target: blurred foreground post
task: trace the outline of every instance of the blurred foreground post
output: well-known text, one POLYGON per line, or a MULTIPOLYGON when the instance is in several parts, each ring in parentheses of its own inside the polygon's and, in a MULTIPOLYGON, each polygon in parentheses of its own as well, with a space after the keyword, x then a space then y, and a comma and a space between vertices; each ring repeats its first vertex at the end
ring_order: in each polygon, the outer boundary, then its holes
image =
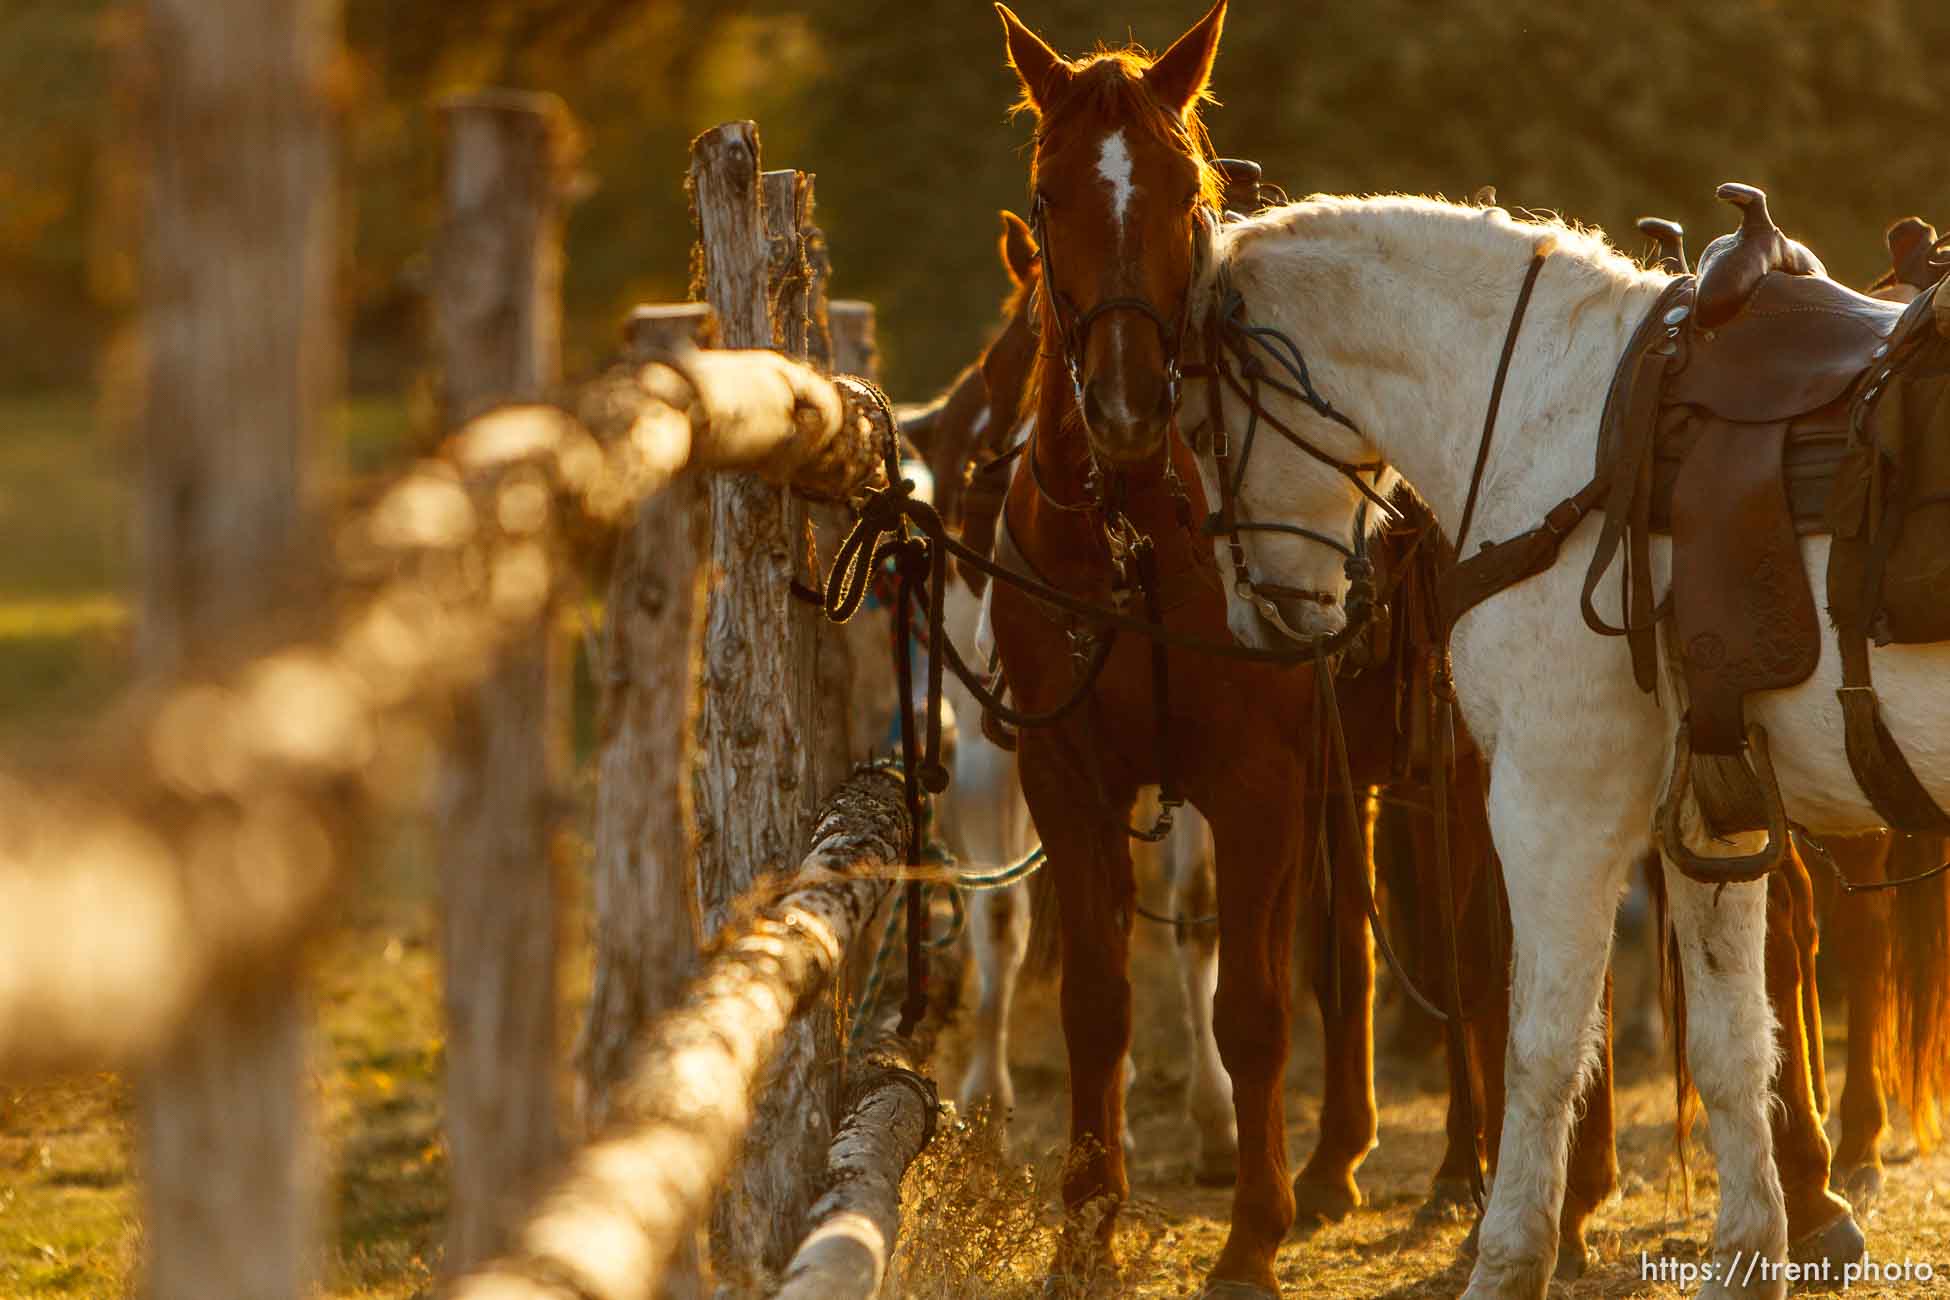
MULTIPOLYGON (((324 92, 340 54, 337 0, 149 0, 146 17, 151 147, 144 247, 145 332, 149 370, 142 429, 140 653, 146 673, 171 672, 305 581, 314 542, 307 482, 337 385, 335 127, 324 92)), ((309 1293, 319 1183, 304 1105, 305 1021, 295 950, 286 964, 213 989, 137 1086, 145 1180, 145 1292, 158 1300, 243 1296, 273 1300, 309 1293)), ((212 852, 235 851, 239 881, 250 879, 241 830, 213 809, 208 830, 212 852)))
MULTIPOLYGON (((444 1268, 456 1274, 498 1252, 516 1214, 548 1173, 557 1152, 555 1068, 558 901, 554 841, 561 796, 566 699, 547 612, 501 656, 493 675, 459 707, 438 787, 443 973, 447 1016, 446 1121, 451 1187, 444 1268)), ((436 301, 445 426, 453 429, 501 403, 540 400, 558 383, 564 179, 573 159, 573 127, 559 102, 547 96, 492 91, 445 101, 444 225, 437 262, 436 301)))
MULTIPOLYGON (((592 876, 593 984, 578 1049, 584 1129, 593 1135, 610 1120, 613 1090, 625 1079, 637 1037, 648 1022, 674 1006, 696 965, 700 927, 689 843, 690 781, 703 601, 700 583, 708 517, 704 478, 681 473, 663 493, 643 503, 616 550, 610 577, 597 684, 601 700, 592 876)), ((713 330, 708 305, 687 303, 638 307, 625 327, 624 360, 638 367, 687 343, 705 347, 713 330)), ((703 1291, 694 1233, 679 1249, 664 1279, 663 1300, 689 1300, 703 1291)))

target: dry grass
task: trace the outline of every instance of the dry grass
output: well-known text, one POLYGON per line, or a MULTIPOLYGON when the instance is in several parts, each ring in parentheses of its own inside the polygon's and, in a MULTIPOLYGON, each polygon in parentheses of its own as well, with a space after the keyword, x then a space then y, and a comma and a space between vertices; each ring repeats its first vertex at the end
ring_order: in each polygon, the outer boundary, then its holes
MULTIPOLYGON (((439 1087, 442 1056, 433 906, 422 881, 384 874, 316 960, 315 1001, 321 1025, 315 1089, 332 1168, 326 1296, 401 1300, 433 1293, 446 1195, 439 1087)), ((1018 1109, 1008 1128, 1013 1160, 997 1154, 997 1125, 984 1115, 947 1125, 907 1178, 904 1227, 887 1295, 913 1300, 1024 1300, 1039 1296, 1056 1246, 1066 1081, 1051 989, 1027 990, 1014 1031, 1018 1109)), ((98 1075, 0 1092, 0 1297, 122 1295, 139 1252, 126 1091, 114 1077, 98 1075)), ((1186 1066, 1179 1034, 1176 985, 1166 945, 1147 935, 1138 944, 1138 1079, 1132 1093, 1134 1201, 1120 1213, 1117 1264, 1109 1275, 1079 1280, 1071 1295, 1175 1299, 1191 1294, 1222 1248, 1231 1194, 1193 1185, 1191 1134, 1180 1107, 1186 1066)), ((1381 1143, 1360 1172, 1369 1206, 1346 1222, 1286 1245, 1277 1264, 1288 1298, 1415 1300, 1458 1294, 1466 1275, 1461 1224, 1418 1235, 1411 1224, 1440 1150, 1443 1099, 1436 1060, 1382 1058, 1381 1143)), ((1677 1286, 1642 1283, 1639 1253, 1696 1261, 1710 1234, 1716 1198, 1710 1157, 1695 1155, 1696 1195, 1687 1209, 1671 1177, 1670 1083, 1653 1063, 1626 1063, 1617 1114, 1624 1190, 1593 1219, 1600 1266, 1581 1283, 1552 1287, 1552 1300, 1682 1295, 1677 1286)), ((1877 1256, 1950 1265, 1950 1156, 1940 1154, 1891 1165, 1885 1199, 1867 1226, 1877 1256)), ((1302 1009, 1289 1085, 1290 1151, 1303 1157, 1314 1142, 1320 1067, 1313 1015, 1302 1009)), ((951 1094, 963 1046, 951 1035, 936 1057, 944 1092, 951 1094)), ((1832 1095, 1840 1099, 1843 1034, 1839 1014, 1831 1018, 1832 1095)), ((1928 1289, 1904 1284, 1853 1288, 1849 1296, 1915 1296, 1928 1289)), ((1913 1147, 1901 1129, 1889 1149, 1913 1147)))
MULTIPOLYGON (((998 1161, 974 1129, 938 1142, 912 1171, 895 1294, 930 1300, 1036 1295, 1055 1250, 1058 1157, 1068 1103, 1053 988, 1030 988, 1021 996, 1012 1039, 1018 1100, 1008 1136, 1029 1166, 998 1161)), ((1367 1205, 1350 1219, 1284 1245, 1276 1267, 1288 1298, 1427 1300, 1458 1295, 1468 1278, 1464 1224, 1419 1230, 1413 1222, 1441 1153, 1445 1101, 1439 1057, 1400 1058, 1382 1055, 1377 1067, 1381 1141, 1360 1169, 1367 1205)), ((1132 1165, 1133 1202, 1120 1213, 1117 1277, 1099 1280, 1092 1295, 1172 1300, 1192 1294, 1224 1244, 1231 1192, 1193 1183, 1194 1136, 1181 1106, 1187 1066, 1169 946, 1141 931, 1135 964, 1138 1077, 1129 1100, 1136 1155, 1132 1165)), ((1672 1148, 1671 1079, 1659 1062, 1644 1058, 1623 1060, 1616 1112, 1622 1189, 1593 1217, 1590 1236, 1601 1262, 1584 1280, 1551 1287, 1551 1300, 1645 1296, 1671 1300, 1688 1292, 1642 1277, 1641 1256, 1699 1262, 1711 1237, 1718 1195, 1710 1154, 1694 1150, 1691 1205, 1681 1190, 1672 1148)), ((1908 1129, 1900 1124, 1884 1146, 1904 1157, 1888 1169, 1887 1191, 1865 1227, 1876 1259, 1926 1261, 1950 1275, 1950 1156, 1914 1157, 1908 1129)), ((1289 1150, 1296 1168, 1315 1142, 1321 1077, 1316 1016, 1302 996, 1288 1081, 1289 1150)), ((1832 1096, 1839 1102, 1846 1035, 1839 1007, 1830 1007, 1828 1052, 1832 1096)), ((1848 1296, 1913 1296, 1950 1288, 1900 1284, 1851 1287, 1848 1296)), ((936 1057, 945 1092, 951 1092, 965 1044, 951 1039, 936 1057)))

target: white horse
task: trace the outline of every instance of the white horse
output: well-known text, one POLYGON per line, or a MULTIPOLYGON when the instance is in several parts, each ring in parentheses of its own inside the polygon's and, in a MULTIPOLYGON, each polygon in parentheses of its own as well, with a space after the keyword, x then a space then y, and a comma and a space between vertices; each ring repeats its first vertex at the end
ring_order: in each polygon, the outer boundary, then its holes
MULTIPOLYGON (((1225 229, 1217 249, 1255 324, 1278 327, 1302 347, 1318 390, 1363 432, 1357 434, 1273 393, 1262 394, 1284 421, 1321 449, 1355 463, 1382 457, 1425 498, 1446 530, 1457 529, 1511 309, 1534 251, 1549 248, 1514 354, 1469 544, 1520 534, 1593 477, 1595 440, 1610 378, 1629 337, 1670 277, 1629 262, 1597 234, 1419 198, 1315 198, 1225 229)), ((1635 686, 1624 641, 1593 636, 1579 616, 1579 590, 1600 524, 1587 518, 1571 535, 1554 567, 1474 608, 1454 631, 1454 674, 1464 717, 1491 762, 1490 821, 1507 878, 1516 941, 1505 1128, 1469 1296, 1543 1296, 1553 1268, 1571 1108, 1593 1065, 1598 1000, 1619 895, 1634 857, 1648 841, 1683 699, 1670 671, 1656 700, 1635 686)), ((1790 1244, 1767 1124, 1776 1030, 1763 984, 1764 882, 1713 890, 1667 865, 1666 877, 1692 1011, 1687 1049, 1708 1113, 1721 1194, 1708 1296, 1783 1294, 1777 1265, 1790 1244)), ((1749 717, 1765 726, 1788 813, 1818 831, 1851 832, 1881 825, 1844 760, 1834 631, 1824 623, 1821 665, 1802 686, 1749 699, 1749 717)), ((1872 651, 1884 716, 1932 796, 1950 801, 1950 646, 1893 646, 1872 651)), ((1345 538, 1359 497, 1343 477, 1264 430, 1243 474, 1241 517, 1296 523, 1345 538)), ((1254 581, 1345 593, 1339 555, 1291 535, 1247 532, 1245 544, 1254 581)), ((1272 647, 1282 638, 1235 594, 1229 622, 1242 642, 1272 647)), ((1339 626, 1342 608, 1289 603, 1284 618, 1309 633, 1339 626)), ((1803 559, 1821 591, 1829 538, 1803 537, 1803 559)), ((1655 590, 1669 587, 1669 544, 1653 538, 1655 590)), ((1688 845, 1706 851, 1690 795, 1686 799, 1688 845)), ((1236 454, 1244 411, 1231 401, 1225 414, 1236 454)), ((1739 836, 1735 852, 1753 852, 1758 836, 1739 836)), ((1186 410, 1203 411, 1204 393, 1192 392, 1186 410)), ((1212 496, 1214 467, 1208 452, 1202 465, 1212 496)))
MULTIPOLYGON (((936 807, 942 835, 957 861, 979 871, 1020 860, 1036 847, 1037 836, 1019 786, 1015 755, 992 744, 980 731, 981 707, 950 672, 943 687, 957 720, 951 786, 936 807)), ((1015 1104, 1009 1064, 1009 1024, 1014 996, 1029 947, 1032 909, 1030 884, 1023 882, 1005 888, 973 892, 969 898, 968 935, 976 966, 978 987, 970 1054, 958 1091, 958 1104, 967 1114, 986 1104, 1004 1122, 1015 1104)), ((1217 927, 1210 925, 1178 926, 1175 954, 1192 1058, 1184 1105, 1198 1141, 1194 1176, 1203 1183, 1230 1183, 1237 1165, 1237 1134, 1230 1081, 1221 1063, 1213 1027, 1213 1000, 1217 979, 1217 927)), ((1179 811, 1173 830, 1158 850, 1163 873, 1171 883, 1170 912, 1180 916, 1202 916, 1216 910, 1210 826, 1189 806, 1179 811)), ((959 645, 977 647, 971 662, 988 662, 987 605, 956 577, 951 580, 944 623, 959 645)), ((1123 1075, 1127 1091, 1135 1077, 1135 1066, 1127 1056, 1123 1075)))

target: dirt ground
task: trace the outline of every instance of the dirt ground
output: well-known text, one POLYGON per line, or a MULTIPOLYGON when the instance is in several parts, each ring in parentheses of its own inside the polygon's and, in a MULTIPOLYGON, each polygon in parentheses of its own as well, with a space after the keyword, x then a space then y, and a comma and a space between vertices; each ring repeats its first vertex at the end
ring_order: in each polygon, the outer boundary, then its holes
MULTIPOLYGON (((1031 1167, 1012 1176, 966 1173, 983 1159, 979 1142, 967 1137, 952 1157, 935 1152, 909 1186, 910 1200, 921 1202, 902 1260, 903 1294, 934 1299, 1036 1295, 1049 1257, 1057 1176, 1067 1111, 1064 1057, 1053 986, 1031 987, 1020 999, 1012 1033, 1018 1107, 1009 1127, 1013 1156, 1031 1167)), ((1282 1248, 1277 1268, 1287 1297, 1455 1297, 1466 1284, 1465 1224, 1418 1236, 1410 1227, 1442 1150, 1445 1093, 1439 1054, 1405 1060, 1386 1049, 1392 1011, 1384 1008, 1377 1022, 1380 1139, 1358 1175, 1367 1204, 1347 1220, 1282 1248)), ((1137 1078, 1129 1098, 1136 1152, 1132 1203, 1123 1214, 1118 1276, 1093 1289, 1099 1294, 1151 1298, 1191 1296, 1224 1243, 1230 1190, 1201 1188, 1192 1181, 1193 1134, 1181 1102, 1187 1074, 1184 1022, 1168 943, 1147 925, 1135 960, 1137 1078)), ((1698 1262, 1710 1241, 1717 1192, 1703 1124, 1689 1161, 1694 1179, 1690 1210, 1684 1202, 1673 1151, 1671 1077, 1664 1062, 1643 1048, 1620 1059, 1617 1118, 1622 1191, 1593 1217, 1591 1239, 1601 1262, 1579 1282, 1551 1286, 1552 1299, 1686 1295, 1676 1284, 1644 1279, 1642 1257, 1698 1262)), ((1865 1226, 1873 1259, 1931 1265, 1950 1279, 1950 1156, 1920 1156, 1901 1121, 1884 1146, 1902 1161, 1889 1167, 1886 1191, 1865 1226)), ((1318 1021, 1309 997, 1300 995, 1287 1089, 1290 1156, 1296 1170, 1315 1141, 1321 1070, 1318 1021)), ((1840 1098, 1846 1031, 1838 1006, 1825 1026, 1832 1098, 1840 1098)), ((1903 1296, 1950 1292, 1950 1280, 1853 1286, 1850 1296, 1903 1296)), ((937 1058, 945 1096, 952 1093, 962 1047, 952 1038, 937 1058)), ((1621 970, 1620 986, 1631 987, 1634 973, 1621 970)))
MULTIPOLYGON (((315 958, 312 994, 320 1025, 313 1085, 330 1170, 324 1296, 378 1300, 431 1296, 437 1281, 447 1170, 440 1124, 441 1025, 431 892, 417 879, 370 887, 315 958)), ((1014 1028, 1018 1109, 1011 1128, 1015 1163, 988 1156, 978 1134, 945 1131, 908 1179, 900 1260, 887 1294, 914 1300, 1022 1300, 1039 1295, 1055 1223, 1055 1180, 1064 1130, 1066 1071, 1051 986, 1026 988, 1014 1028)), ((0 1297, 124 1295, 140 1252, 127 1085, 115 1076, 95 1075, 0 1090, 0 1297)), ((1287 1297, 1453 1297, 1466 1280, 1460 1224, 1418 1241, 1408 1229, 1439 1154, 1444 1103, 1437 1057, 1406 1062, 1383 1055, 1380 1062, 1381 1141, 1360 1172, 1369 1205, 1346 1221, 1284 1248, 1279 1263, 1287 1297)), ((1168 944, 1148 926, 1138 945, 1138 1077, 1131 1095, 1136 1140, 1135 1201, 1123 1214, 1120 1272, 1094 1291, 1101 1296, 1188 1297, 1222 1245, 1230 1194, 1192 1185, 1190 1132, 1179 1106, 1185 1075, 1181 1009, 1168 944)), ((1694 1261, 1708 1239, 1715 1200, 1710 1157, 1695 1155, 1696 1195, 1688 1212, 1671 1177, 1670 1081, 1653 1060, 1625 1060, 1618 1113, 1624 1193, 1595 1216, 1593 1240, 1603 1262, 1585 1281, 1553 1288, 1552 1298, 1681 1295, 1681 1291, 1640 1281, 1640 1252, 1694 1261)), ((1886 1195, 1867 1226, 1876 1256, 1950 1267, 1950 1158, 1938 1154, 1891 1165, 1886 1195)), ((1313 1144, 1320 1069, 1317 1019, 1301 998, 1289 1084, 1290 1152, 1302 1158, 1313 1144)), ((565 979, 564 1060, 587 978, 572 955, 565 979)), ((953 1095, 960 1049, 952 1032, 937 1059, 944 1095, 953 1095)), ((1854 1288, 1851 1295, 1921 1295, 1938 1288, 1915 1285, 1854 1288)), ((1827 1060, 1840 1063, 1845 1028, 1831 1011, 1827 1060)), ((1899 1127, 1888 1149, 1913 1153, 1906 1129, 1899 1127)), ((1839 1098, 1842 1077, 1831 1070, 1831 1092, 1839 1098)))

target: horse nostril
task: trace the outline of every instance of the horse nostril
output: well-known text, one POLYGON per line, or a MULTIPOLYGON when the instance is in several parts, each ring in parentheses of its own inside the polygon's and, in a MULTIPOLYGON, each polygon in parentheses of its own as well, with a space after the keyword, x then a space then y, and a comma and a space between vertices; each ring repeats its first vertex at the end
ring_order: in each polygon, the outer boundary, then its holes
POLYGON ((1087 425, 1094 429, 1104 429, 1107 424, 1106 412, 1100 396, 1099 382, 1093 379, 1085 383, 1083 397, 1083 411, 1087 425))
POLYGON ((1160 386, 1154 406, 1153 415, 1155 427, 1163 427, 1168 424, 1173 414, 1173 393, 1169 383, 1160 386))

